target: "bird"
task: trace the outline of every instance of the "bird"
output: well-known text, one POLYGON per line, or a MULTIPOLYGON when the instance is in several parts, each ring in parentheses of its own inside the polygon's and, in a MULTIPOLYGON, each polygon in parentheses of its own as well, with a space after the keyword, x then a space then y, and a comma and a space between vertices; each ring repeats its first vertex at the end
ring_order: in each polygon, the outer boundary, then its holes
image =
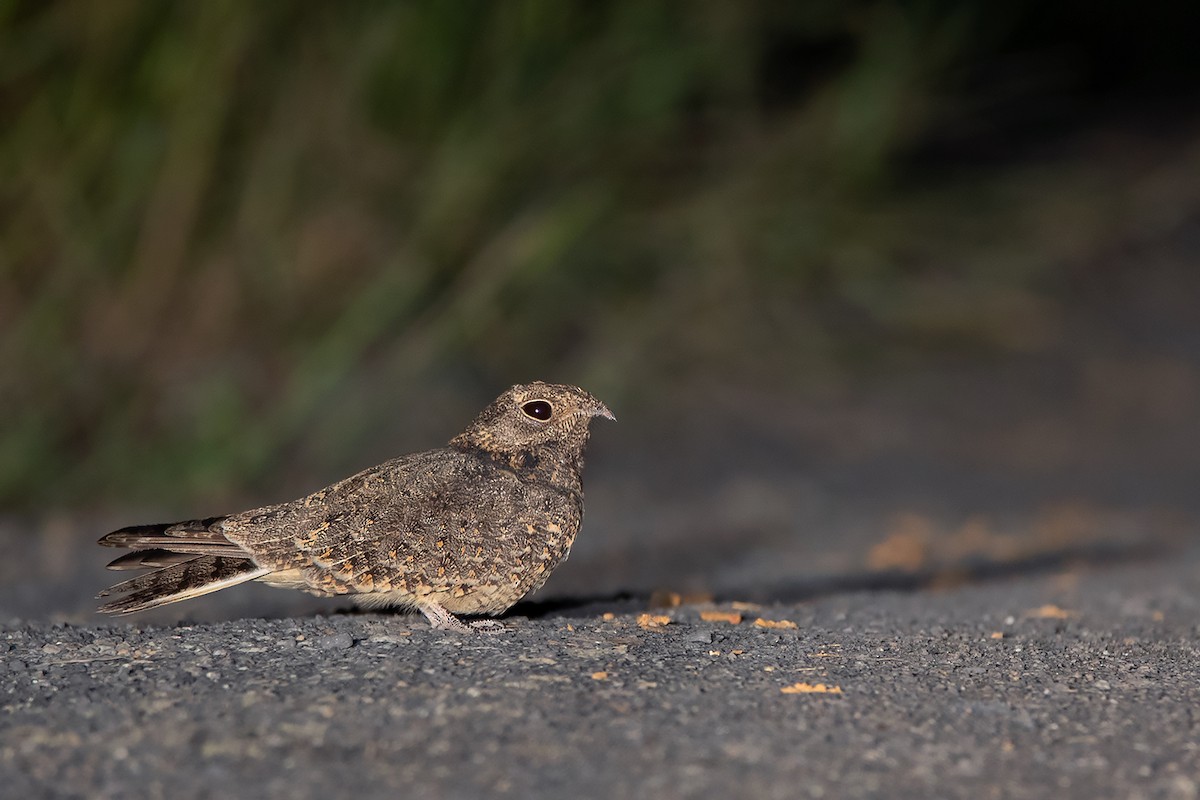
POLYGON ((467 428, 444 447, 397 457, 298 499, 227 515, 179 522, 126 527, 101 537, 99 545, 131 550, 106 565, 113 570, 150 569, 103 592, 98 596, 124 595, 99 607, 99 613, 128 614, 194 598, 250 580, 324 596, 343 596, 366 608, 391 607, 420 611, 434 629, 462 632, 503 630, 505 625, 489 618, 465 622, 457 615, 495 617, 541 586, 570 552, 583 518, 582 468, 593 418, 616 419, 607 406, 577 386, 536 381, 512 386, 484 409, 467 428))

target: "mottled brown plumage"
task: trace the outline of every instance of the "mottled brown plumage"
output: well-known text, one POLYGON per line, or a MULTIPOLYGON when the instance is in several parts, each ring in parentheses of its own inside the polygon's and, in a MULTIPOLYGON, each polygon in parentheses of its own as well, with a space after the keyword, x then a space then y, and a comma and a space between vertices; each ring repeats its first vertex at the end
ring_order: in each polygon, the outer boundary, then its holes
MULTIPOLYGON (((105 591, 126 595, 101 607, 103 613, 130 613, 186 599, 250 580, 325 596, 350 595, 361 605, 406 607, 421 610, 436 628, 467 629, 453 614, 497 615, 540 586, 568 555, 584 515, 581 470, 592 417, 614 418, 605 405, 578 387, 537 382, 512 387, 493 402, 447 447, 399 457, 295 501, 202 520, 125 528, 103 536, 99 544, 133 550, 109 564, 109 569, 154 569, 105 591)), ((475 628, 497 627, 497 623, 475 622, 475 628)))

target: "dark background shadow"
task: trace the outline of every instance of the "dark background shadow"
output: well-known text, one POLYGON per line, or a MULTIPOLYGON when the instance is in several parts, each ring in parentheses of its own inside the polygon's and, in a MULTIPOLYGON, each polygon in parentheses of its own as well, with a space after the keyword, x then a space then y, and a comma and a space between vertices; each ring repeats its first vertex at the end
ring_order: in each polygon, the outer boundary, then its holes
MULTIPOLYGON (((0 614, 84 620, 107 576, 94 538, 122 524, 201 516, 292 498, 394 454, 444 443, 501 387, 534 377, 582 384, 613 407, 621 424, 596 431, 588 465, 588 519, 573 556, 546 588, 546 597, 648 599, 655 590, 773 601, 844 591, 906 589, 1139 558, 1191 545, 1200 509, 1200 308, 1200 62, 1192 42, 1200 12, 1186 5, 1093 4, 1083 13, 1032 3, 888 3, 498 4, 469 12, 444 3, 266 6, 95 4, 9 3, 0 21, 0 249, 0 614)), ((331 610, 339 606, 251 586, 145 619, 156 621, 331 610)))

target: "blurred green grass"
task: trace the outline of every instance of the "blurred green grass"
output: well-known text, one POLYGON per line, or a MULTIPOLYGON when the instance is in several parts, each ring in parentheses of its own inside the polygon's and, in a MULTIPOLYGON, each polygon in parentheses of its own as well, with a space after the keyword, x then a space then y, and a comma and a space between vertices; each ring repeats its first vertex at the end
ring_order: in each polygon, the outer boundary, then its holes
MULTIPOLYGON (((944 173, 912 166, 914 153, 988 117, 988 104, 1041 91, 1009 84, 981 93, 969 78, 1038 7, 976 3, 554 2, 169 3, 0 1, 0 405, 0 508, 171 500, 266 483, 274 469, 321 474, 359 451, 399 409, 421 408, 423 387, 447 383, 480 396, 522 378, 571 379, 609 398, 700 379, 792 383, 878 354, 883 341, 925 347, 1037 348, 1054 335, 1053 272, 1119 236, 1128 205, 1109 201, 1087 181, 1134 182, 1119 170, 1094 177, 1086 161, 944 173)), ((1182 191, 1182 180, 1149 184, 1144 208, 1182 191)))

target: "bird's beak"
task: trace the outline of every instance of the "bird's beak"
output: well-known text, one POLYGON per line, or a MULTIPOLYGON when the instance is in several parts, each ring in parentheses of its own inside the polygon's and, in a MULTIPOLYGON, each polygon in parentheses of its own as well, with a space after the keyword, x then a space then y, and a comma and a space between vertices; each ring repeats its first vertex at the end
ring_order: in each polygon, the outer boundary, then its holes
POLYGON ((599 416, 615 422, 616 418, 606 405, 598 401, 592 412, 592 416, 599 416))

